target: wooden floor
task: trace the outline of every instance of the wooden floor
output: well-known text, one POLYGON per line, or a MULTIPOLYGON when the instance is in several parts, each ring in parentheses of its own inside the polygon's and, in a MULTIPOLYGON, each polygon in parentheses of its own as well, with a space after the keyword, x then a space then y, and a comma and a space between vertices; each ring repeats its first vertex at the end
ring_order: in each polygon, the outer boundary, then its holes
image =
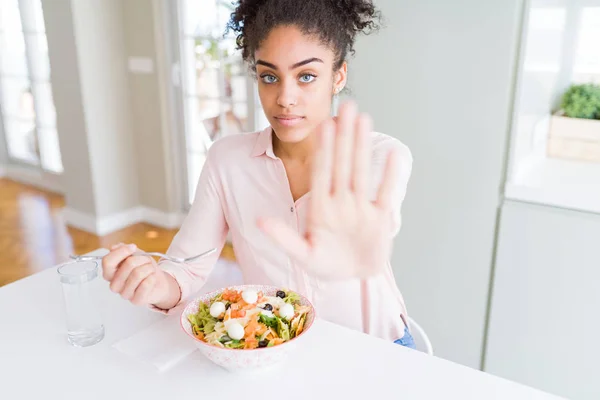
MULTIPOLYGON (((99 237, 71 227, 67 227, 62 216, 62 209, 65 204, 63 197, 6 179, 0 179, 0 286, 7 284, 68 260, 69 254, 82 254, 102 247, 107 248, 116 243, 136 243, 138 247, 147 251, 166 251, 177 230, 168 230, 141 223, 103 237, 99 237)), ((223 250, 222 257, 233 260, 233 250, 228 244, 223 250)))

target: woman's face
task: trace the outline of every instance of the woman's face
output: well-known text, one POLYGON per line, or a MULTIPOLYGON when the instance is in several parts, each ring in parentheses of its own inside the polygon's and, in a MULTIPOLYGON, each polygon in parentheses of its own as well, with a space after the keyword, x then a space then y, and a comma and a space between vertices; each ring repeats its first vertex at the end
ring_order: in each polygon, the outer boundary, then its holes
POLYGON ((312 133, 321 122, 330 117, 332 98, 336 88, 342 88, 346 81, 346 63, 337 71, 333 73, 334 51, 315 38, 304 34, 294 26, 281 26, 273 29, 255 52, 259 95, 265 114, 280 141, 290 143, 300 142, 312 133))

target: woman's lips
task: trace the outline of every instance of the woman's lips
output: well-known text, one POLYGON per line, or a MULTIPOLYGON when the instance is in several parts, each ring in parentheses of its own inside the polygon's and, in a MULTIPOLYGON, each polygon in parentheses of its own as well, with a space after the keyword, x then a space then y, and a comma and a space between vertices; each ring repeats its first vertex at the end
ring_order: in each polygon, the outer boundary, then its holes
POLYGON ((281 125, 286 126, 294 126, 298 124, 304 120, 304 117, 298 116, 293 116, 289 115, 291 116, 276 116, 275 118, 281 125))

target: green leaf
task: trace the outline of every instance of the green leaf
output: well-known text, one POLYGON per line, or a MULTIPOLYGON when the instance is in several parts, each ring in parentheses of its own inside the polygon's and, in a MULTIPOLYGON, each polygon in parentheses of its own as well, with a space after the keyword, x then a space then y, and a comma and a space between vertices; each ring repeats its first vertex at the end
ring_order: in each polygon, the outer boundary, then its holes
POLYGON ((277 318, 278 325, 277 330, 278 336, 282 339, 286 341, 290 339, 290 330, 288 325, 283 319, 279 318, 277 318))
POLYGON ((564 111, 565 115, 572 118, 596 119, 600 119, 600 86, 593 84, 584 84, 580 85, 572 85, 563 95, 561 103, 561 107, 564 111))
POLYGON ((296 293, 292 291, 289 291, 286 293, 286 297, 285 295, 284 300, 286 303, 294 305, 300 301, 300 296, 296 293))
POLYGON ((244 347, 244 343, 239 340, 233 340, 231 341, 226 343, 223 345, 227 348, 236 349, 240 349, 244 347))
POLYGON ((273 329, 277 330, 278 323, 277 322, 277 317, 275 316, 270 317, 266 315, 262 314, 260 314, 259 318, 259 322, 260 322, 273 329))

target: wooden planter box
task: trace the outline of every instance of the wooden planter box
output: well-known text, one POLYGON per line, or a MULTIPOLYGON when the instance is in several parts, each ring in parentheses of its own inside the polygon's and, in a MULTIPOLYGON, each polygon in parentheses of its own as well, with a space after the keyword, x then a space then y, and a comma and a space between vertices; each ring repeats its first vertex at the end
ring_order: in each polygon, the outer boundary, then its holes
POLYGON ((548 137, 548 156, 552 157, 600 163, 600 120, 596 120, 573 118, 568 117, 558 114, 551 116, 549 139, 548 137))

